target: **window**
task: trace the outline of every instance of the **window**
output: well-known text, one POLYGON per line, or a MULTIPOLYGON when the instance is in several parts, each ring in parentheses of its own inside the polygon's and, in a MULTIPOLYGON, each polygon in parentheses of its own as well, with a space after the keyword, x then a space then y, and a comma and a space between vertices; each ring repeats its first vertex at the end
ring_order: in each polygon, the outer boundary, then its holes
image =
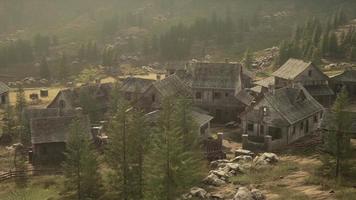
POLYGON ((307 134, 309 131, 309 120, 306 120, 305 131, 307 134))
POLYGON ((196 92, 196 99, 201 99, 202 97, 202 96, 201 92, 196 92))
POLYGON ((282 137, 282 132, 281 128, 272 127, 268 127, 268 132, 271 137, 272 135, 272 140, 274 140, 281 139, 282 137))
POLYGON ((301 132, 304 128, 304 122, 301 122, 300 127, 301 132))
POLYGON ((247 130, 253 132, 254 130, 254 124, 250 123, 248 124, 247 125, 247 130))
POLYGON ((315 115, 314 118, 314 123, 318 123, 318 115, 315 115))
POLYGON ((66 104, 64 100, 60 100, 59 103, 59 107, 60 109, 64 109, 66 106, 66 104))
POLYGON ((309 70, 308 72, 308 76, 311 77, 312 75, 312 70, 309 70))
POLYGON ((296 132, 296 127, 294 125, 292 129, 292 134, 294 135, 296 132))
POLYGON ((264 125, 260 125, 260 135, 264 135, 264 125))
POLYGON ((229 97, 229 93, 227 91, 225 94, 225 97, 229 97))
POLYGON ((323 117, 323 113, 320 113, 320 119, 324 118, 323 117))
POLYGON ((155 102, 156 98, 155 99, 155 94, 152 94, 151 98, 152 102, 155 102))
POLYGON ((220 99, 221 97, 221 93, 217 92, 214 92, 214 99, 220 99))

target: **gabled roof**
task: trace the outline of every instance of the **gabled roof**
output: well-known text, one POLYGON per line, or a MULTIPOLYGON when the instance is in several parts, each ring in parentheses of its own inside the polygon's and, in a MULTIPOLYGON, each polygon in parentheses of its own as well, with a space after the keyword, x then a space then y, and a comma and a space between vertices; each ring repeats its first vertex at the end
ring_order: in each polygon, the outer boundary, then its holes
POLYGON ((122 86, 120 87, 120 91, 123 92, 134 92, 143 93, 151 86, 154 81, 153 80, 140 78, 134 77, 127 77, 127 78, 123 80, 122 86))
POLYGON ((237 86, 238 77, 243 69, 241 65, 237 63, 217 63, 202 62, 194 64, 196 65, 193 67, 193 79, 192 88, 208 88, 229 89, 235 89, 237 86))
POLYGON ((293 80, 294 79, 312 65, 312 62, 307 62, 300 60, 291 58, 276 71, 272 74, 273 76, 289 80, 293 80))
POLYGON ((30 123, 31 135, 31 140, 32 144, 53 143, 63 142, 67 142, 68 136, 70 132, 70 125, 74 119, 80 120, 81 128, 84 132, 88 134, 88 137, 90 137, 90 125, 89 118, 86 116, 77 117, 73 116, 66 116, 62 117, 58 116, 56 117, 51 117, 31 119, 30 123))
POLYGON ((268 77, 261 80, 255 82, 256 85, 262 86, 266 88, 267 88, 271 85, 275 85, 275 77, 271 76, 272 77, 268 77))
POLYGON ((346 70, 340 74, 337 75, 331 78, 332 81, 347 82, 352 82, 356 83, 356 69, 348 69, 350 70, 346 70))
POLYGON ((8 92, 10 89, 6 84, 0 81, 0 94, 2 94, 8 92))
POLYGON ((289 124, 294 124, 301 120, 311 116, 312 115, 324 110, 323 106, 316 101, 306 90, 304 87, 299 84, 294 87, 287 87, 275 90, 274 92, 270 92, 266 93, 264 98, 283 118, 287 120, 289 124))
POLYGON ((174 74, 165 78, 165 79, 154 82, 153 85, 163 97, 179 96, 190 97, 191 95, 191 89, 180 80, 179 77, 174 74))

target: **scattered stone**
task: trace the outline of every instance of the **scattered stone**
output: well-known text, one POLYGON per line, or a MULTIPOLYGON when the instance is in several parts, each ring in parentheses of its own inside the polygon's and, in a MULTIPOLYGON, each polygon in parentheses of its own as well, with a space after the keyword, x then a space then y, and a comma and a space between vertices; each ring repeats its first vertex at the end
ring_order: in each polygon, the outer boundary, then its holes
POLYGON ((242 155, 238 156, 230 160, 229 162, 235 163, 236 162, 251 162, 253 160, 252 156, 246 155, 242 155))
POLYGON ((226 182, 220 179, 219 178, 218 176, 212 173, 208 175, 203 181, 205 184, 215 186, 220 186, 226 184, 226 182))
POLYGON ((233 200, 254 200, 251 192, 247 187, 240 187, 234 197, 233 200))
POLYGON ((260 190, 256 189, 252 189, 251 192, 252 196, 254 200, 266 200, 266 197, 260 190))
POLYGON ((191 187, 190 194, 193 196, 191 197, 196 197, 201 199, 205 199, 207 196, 208 192, 205 190, 201 188, 197 187, 193 187, 192 189, 191 187))
POLYGON ((248 150, 241 149, 237 149, 236 151, 235 149, 235 155, 236 157, 241 156, 249 156, 254 157, 255 155, 254 153, 248 150))
POLYGON ((264 166, 266 165, 273 164, 279 161, 279 159, 277 155, 273 153, 264 153, 260 156, 257 156, 253 161, 254 165, 257 166, 264 166))

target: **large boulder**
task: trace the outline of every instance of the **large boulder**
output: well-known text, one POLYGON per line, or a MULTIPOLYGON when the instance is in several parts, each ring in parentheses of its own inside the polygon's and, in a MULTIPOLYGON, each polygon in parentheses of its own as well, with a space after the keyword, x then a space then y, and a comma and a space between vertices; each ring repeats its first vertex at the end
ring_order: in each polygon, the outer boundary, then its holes
POLYGON ((247 187, 240 187, 234 197, 233 200, 254 200, 251 192, 247 187))
POLYGON ((277 155, 273 153, 264 153, 260 156, 257 156, 253 161, 254 165, 257 166, 264 166, 266 165, 273 164, 279 161, 279 159, 277 155))
POLYGON ((215 186, 220 186, 225 184, 227 183, 223 180, 221 180, 218 176, 213 173, 212 173, 208 175, 203 181, 205 184, 215 186))
POLYGON ((238 149, 236 150, 235 151, 235 157, 240 156, 244 156, 244 155, 253 157, 256 155, 251 151, 243 149, 238 149))
POLYGON ((230 160, 229 162, 235 163, 237 162, 239 163, 252 162, 253 159, 252 156, 246 155, 241 155, 239 156, 238 156, 230 160))

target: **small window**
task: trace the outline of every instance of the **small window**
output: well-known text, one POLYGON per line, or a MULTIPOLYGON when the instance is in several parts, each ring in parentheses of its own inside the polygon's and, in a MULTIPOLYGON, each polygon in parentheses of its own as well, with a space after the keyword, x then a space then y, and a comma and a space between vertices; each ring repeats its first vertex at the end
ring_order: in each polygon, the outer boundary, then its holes
POLYGON ((254 130, 254 124, 250 123, 247 125, 247 130, 253 132, 254 130))
POLYGON ((318 123, 318 116, 316 114, 314 117, 314 123, 318 123))
POLYGON ((300 130, 303 130, 304 128, 304 122, 301 122, 300 126, 300 130))
POLYGON ((221 93, 217 92, 214 92, 214 99, 220 99, 221 97, 221 93))
POLYGON ((229 93, 226 92, 225 95, 225 97, 229 97, 229 93))
POLYGON ((263 135, 264 135, 264 125, 260 125, 260 134, 263 135))
POLYGON ((201 99, 202 97, 202 96, 201 92, 196 92, 196 99, 201 99))
POLYGON ((311 77, 312 75, 312 70, 309 70, 308 72, 308 76, 311 77))
POLYGON ((59 103, 59 107, 60 109, 64 109, 66 106, 66 104, 64 100, 60 100, 59 103))
POLYGON ((152 94, 151 98, 152 102, 155 102, 156 98, 155 99, 155 94, 152 94))

